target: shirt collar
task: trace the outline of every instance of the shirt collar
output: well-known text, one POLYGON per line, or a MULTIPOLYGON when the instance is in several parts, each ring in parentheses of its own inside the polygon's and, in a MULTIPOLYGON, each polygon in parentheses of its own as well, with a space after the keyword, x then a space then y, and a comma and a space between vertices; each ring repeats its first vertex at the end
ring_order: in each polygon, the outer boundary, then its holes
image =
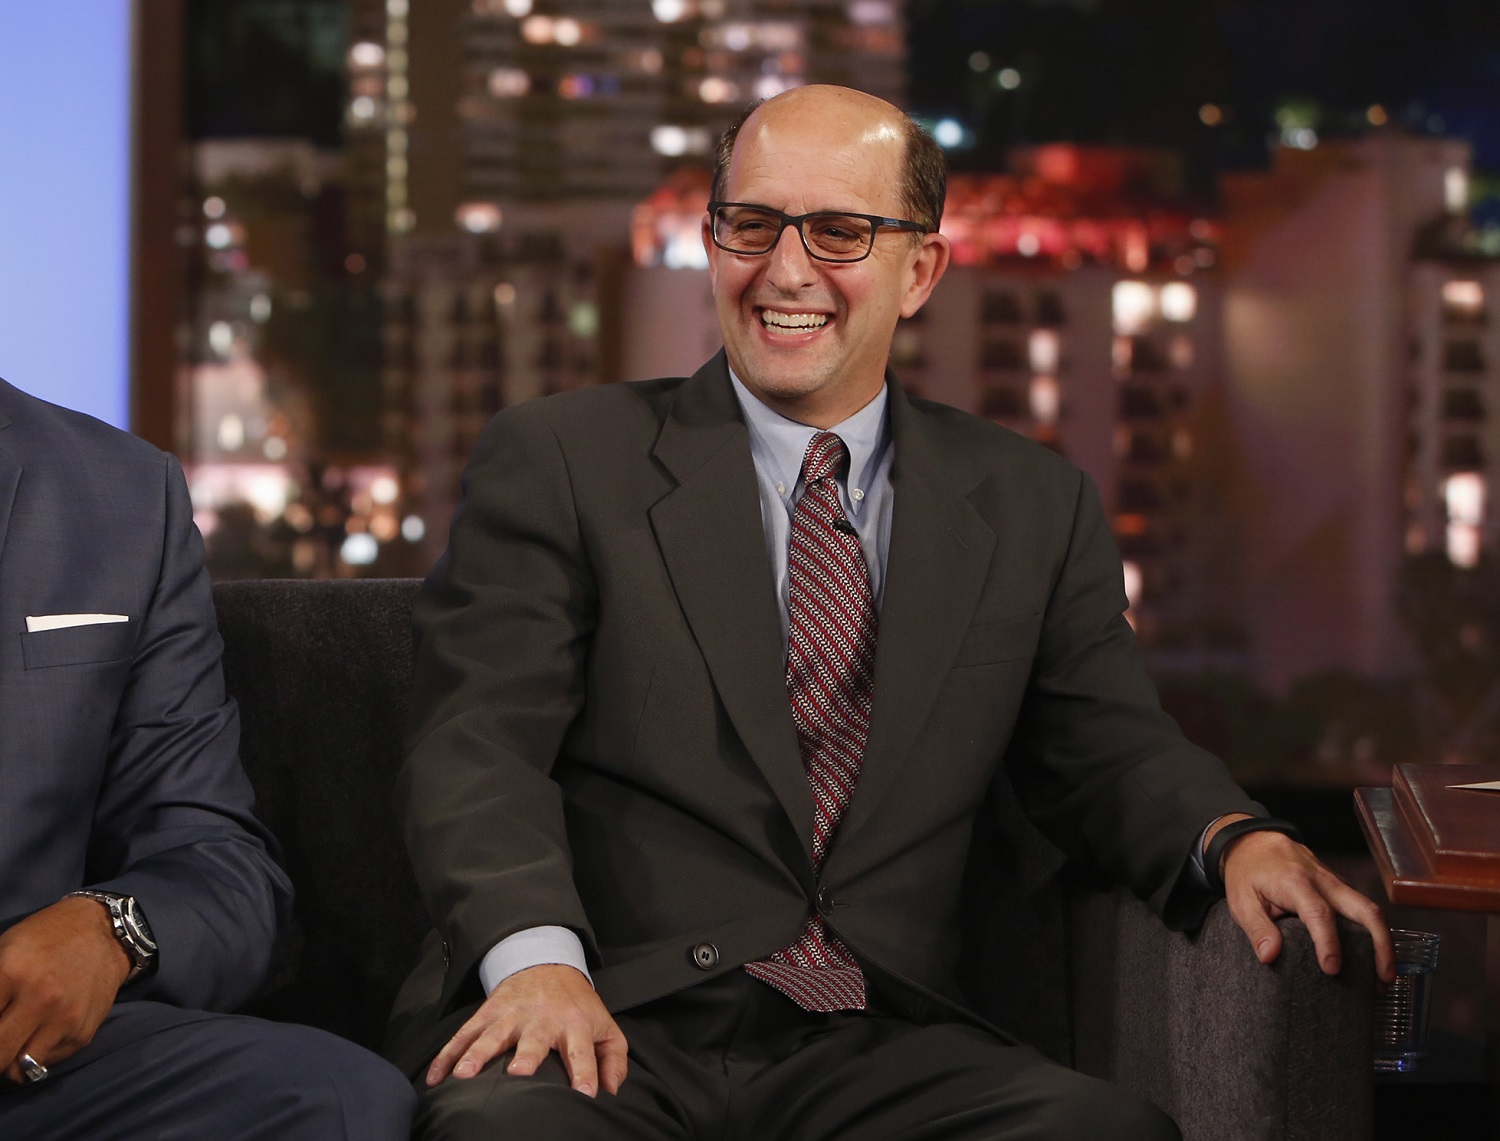
MULTIPOLYGON (((823 430, 786 418, 754 396, 730 367, 729 375, 751 436, 752 448, 769 463, 781 498, 789 504, 800 475, 804 456, 812 437, 823 430)), ((862 491, 870 485, 888 441, 888 385, 883 383, 876 395, 857 412, 829 429, 843 440, 850 456, 848 487, 862 491)), ((852 498, 851 507, 856 515, 862 506, 862 498, 852 498)))

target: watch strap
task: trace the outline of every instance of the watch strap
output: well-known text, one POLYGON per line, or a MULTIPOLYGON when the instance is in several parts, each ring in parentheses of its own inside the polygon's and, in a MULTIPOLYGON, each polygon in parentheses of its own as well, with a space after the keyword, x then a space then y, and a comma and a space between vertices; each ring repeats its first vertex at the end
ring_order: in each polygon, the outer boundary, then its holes
POLYGON ((1223 894, 1225 889, 1220 870, 1224 854, 1229 845, 1241 837, 1252 832, 1267 831, 1277 832, 1288 836, 1299 843, 1303 843, 1301 834, 1296 826, 1287 821, 1270 817, 1254 817, 1231 822, 1219 828, 1204 850, 1203 869, 1210 890, 1217 894, 1223 894))

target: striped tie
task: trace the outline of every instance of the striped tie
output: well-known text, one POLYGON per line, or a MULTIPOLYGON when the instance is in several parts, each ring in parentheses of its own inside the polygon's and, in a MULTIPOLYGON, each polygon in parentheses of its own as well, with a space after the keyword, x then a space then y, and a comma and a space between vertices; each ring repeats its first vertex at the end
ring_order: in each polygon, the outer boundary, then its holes
MULTIPOLYGON (((835 477, 847 465, 848 453, 839 436, 820 431, 809 443, 803 466, 804 491, 792 516, 788 562, 789 594, 788 694, 804 766, 815 798, 813 865, 819 870, 857 782, 867 736, 872 698, 877 622, 866 563, 858 539, 841 506, 835 477)), ((863 972, 848 947, 825 927, 822 915, 812 912, 796 941, 767 959, 746 964, 747 972, 781 991, 804 1009, 823 1012, 866 1007, 863 972)))

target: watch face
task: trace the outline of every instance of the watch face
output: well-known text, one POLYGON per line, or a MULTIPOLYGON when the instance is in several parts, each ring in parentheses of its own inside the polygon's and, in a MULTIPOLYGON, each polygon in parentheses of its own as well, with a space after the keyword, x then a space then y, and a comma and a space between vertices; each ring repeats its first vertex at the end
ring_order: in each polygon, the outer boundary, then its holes
POLYGON ((148 954, 156 953, 156 944, 144 914, 134 897, 126 897, 124 911, 124 921, 134 937, 148 954))

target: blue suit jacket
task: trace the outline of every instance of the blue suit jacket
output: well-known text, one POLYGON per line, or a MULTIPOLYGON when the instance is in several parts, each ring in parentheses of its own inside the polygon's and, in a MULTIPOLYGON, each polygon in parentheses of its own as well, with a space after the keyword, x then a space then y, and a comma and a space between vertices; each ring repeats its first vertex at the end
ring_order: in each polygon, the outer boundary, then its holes
POLYGON ((291 885, 272 857, 273 841, 251 814, 252 790, 238 762, 238 716, 224 690, 220 665, 221 644, 185 481, 177 461, 142 441, 88 417, 36 400, 0 380, 0 930, 84 886, 136 895, 160 945, 158 969, 120 994, 202 1009, 231 1009, 252 995, 267 976, 278 926, 290 910, 291 885), (124 614, 129 621, 27 633, 28 615, 124 614))

